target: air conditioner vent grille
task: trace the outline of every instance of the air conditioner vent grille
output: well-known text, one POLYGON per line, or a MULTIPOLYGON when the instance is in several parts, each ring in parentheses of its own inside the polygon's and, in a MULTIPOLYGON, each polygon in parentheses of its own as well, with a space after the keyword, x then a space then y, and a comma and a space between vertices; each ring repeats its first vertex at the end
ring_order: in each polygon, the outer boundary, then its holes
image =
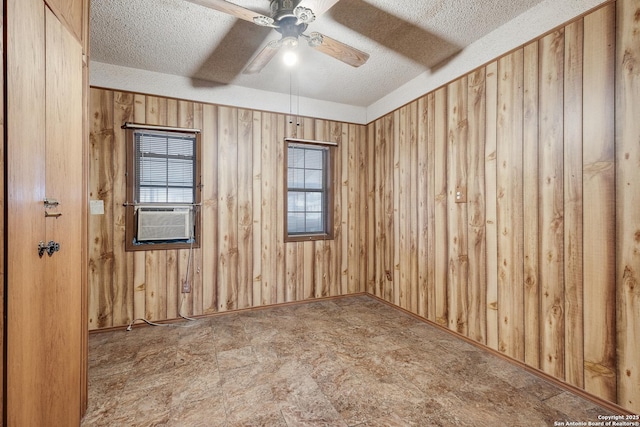
POLYGON ((161 208, 138 208, 137 213, 138 224, 137 231, 137 241, 187 240, 191 237, 191 209, 182 207, 169 208, 165 207, 161 208))

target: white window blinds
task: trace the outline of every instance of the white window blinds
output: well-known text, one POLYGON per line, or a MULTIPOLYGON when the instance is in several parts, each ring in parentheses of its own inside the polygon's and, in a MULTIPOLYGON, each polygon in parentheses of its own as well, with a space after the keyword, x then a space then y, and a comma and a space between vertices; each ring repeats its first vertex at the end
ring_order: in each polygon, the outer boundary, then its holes
POLYGON ((135 130, 134 135, 135 157, 135 202, 139 204, 150 203, 183 204, 190 204, 195 203, 196 135, 192 133, 143 130, 135 130))

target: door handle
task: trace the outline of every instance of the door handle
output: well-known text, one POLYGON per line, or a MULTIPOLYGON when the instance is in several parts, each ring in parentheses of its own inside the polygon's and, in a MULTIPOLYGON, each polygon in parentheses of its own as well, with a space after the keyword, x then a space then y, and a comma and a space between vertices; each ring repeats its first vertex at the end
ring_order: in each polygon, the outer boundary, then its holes
POLYGON ((46 251, 50 258, 54 253, 59 251, 60 249, 60 244, 56 242, 52 241, 50 241, 47 243, 43 242, 45 241, 40 241, 38 245, 38 254, 41 259, 46 251))

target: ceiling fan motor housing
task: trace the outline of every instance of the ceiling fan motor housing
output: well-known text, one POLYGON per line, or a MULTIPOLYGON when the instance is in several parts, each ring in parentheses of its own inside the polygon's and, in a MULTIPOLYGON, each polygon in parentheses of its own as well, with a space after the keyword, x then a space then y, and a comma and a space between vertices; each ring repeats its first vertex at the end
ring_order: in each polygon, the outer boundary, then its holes
POLYGON ((307 29, 307 24, 303 23, 298 24, 296 17, 287 17, 280 19, 279 25, 275 30, 282 34, 282 41, 285 45, 296 46, 299 35, 303 33, 307 29))
POLYGON ((291 0, 271 0, 270 5, 271 12, 271 16, 274 20, 278 21, 284 18, 289 17, 295 17, 294 13, 294 9, 299 1, 291 0))

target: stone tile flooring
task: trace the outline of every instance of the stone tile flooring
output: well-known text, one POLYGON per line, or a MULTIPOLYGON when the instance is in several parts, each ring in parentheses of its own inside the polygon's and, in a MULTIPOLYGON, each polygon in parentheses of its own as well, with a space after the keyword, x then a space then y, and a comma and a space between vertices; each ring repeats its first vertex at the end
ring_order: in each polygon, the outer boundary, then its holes
POLYGON ((183 322, 180 327, 148 327, 93 334, 89 338, 89 407, 82 426, 417 426, 553 426, 555 422, 586 422, 611 413, 486 352, 367 296, 356 296, 219 316, 195 322, 183 322))

